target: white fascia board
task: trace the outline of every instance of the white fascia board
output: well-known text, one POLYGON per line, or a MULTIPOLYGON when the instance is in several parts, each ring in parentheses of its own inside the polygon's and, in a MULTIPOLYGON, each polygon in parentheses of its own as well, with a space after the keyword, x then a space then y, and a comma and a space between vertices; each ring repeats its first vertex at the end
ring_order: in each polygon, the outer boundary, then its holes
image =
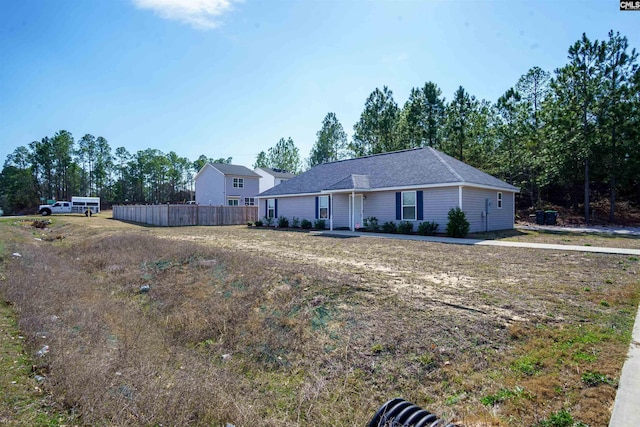
POLYGON ((493 190, 498 191, 519 193, 520 189, 512 190, 501 187, 483 185, 479 184, 463 182, 454 182, 450 183, 426 184, 419 185, 405 186, 367 189, 351 189, 329 190, 322 190, 321 194, 328 194, 345 193, 350 194, 354 191, 358 193, 371 192, 394 191, 403 191, 430 188, 459 187, 461 186, 493 190))
POLYGON ((307 196, 313 196, 331 194, 339 194, 341 193, 350 194, 354 192, 358 193, 390 191, 402 191, 422 189, 451 187, 456 188, 461 186, 493 190, 498 191, 519 193, 520 189, 513 190, 501 187, 494 186, 490 186, 479 184, 463 182, 452 182, 450 183, 426 184, 407 186, 390 187, 369 189, 351 189, 329 190, 321 190, 320 192, 291 194, 285 194, 265 196, 256 196, 256 198, 262 199, 307 196))
POLYGON ((270 199, 281 198, 292 197, 311 196, 315 196, 322 195, 322 193, 316 192, 312 193, 308 193, 286 194, 275 195, 261 196, 255 196, 255 198, 260 199, 270 199))

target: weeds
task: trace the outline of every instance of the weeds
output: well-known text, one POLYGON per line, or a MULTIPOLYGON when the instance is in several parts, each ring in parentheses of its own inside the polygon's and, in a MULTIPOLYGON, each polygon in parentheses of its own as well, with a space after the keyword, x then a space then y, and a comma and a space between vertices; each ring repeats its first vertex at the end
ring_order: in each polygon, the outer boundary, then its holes
POLYGON ((1 296, 14 304, 25 350, 45 379, 39 386, 57 408, 69 408, 87 425, 261 425, 273 427, 295 425, 365 425, 379 406, 393 396, 399 396, 463 424, 529 425, 564 422, 564 408, 571 408, 570 416, 592 425, 606 425, 615 391, 614 385, 625 357, 640 289, 634 272, 619 263, 619 257, 473 247, 443 246, 432 243, 367 239, 321 239, 303 232, 274 233, 248 227, 199 227, 160 229, 114 224, 101 218, 93 218, 89 229, 66 218, 55 221, 51 233, 65 232, 67 239, 35 243, 30 228, 0 224, 4 280, 0 280, 1 296), (45 344, 51 349, 44 356, 35 356, 45 344), (138 292, 142 284, 150 285, 147 294, 138 292), (606 277, 616 277, 612 284, 603 283, 606 277), (16 250, 21 258, 7 256, 16 250))
POLYGON ((616 385, 616 382, 611 379, 605 375, 601 373, 597 372, 585 372, 581 377, 582 381, 589 387, 595 387, 602 384, 616 385))
POLYGON ((482 397, 480 400, 483 405, 489 406, 493 406, 506 401, 519 398, 531 398, 532 396, 521 387, 517 386, 513 389, 508 389, 504 388, 493 394, 482 397))
POLYGON ((538 427, 589 427, 583 423, 578 421, 574 421, 573 416, 567 411, 563 409, 557 412, 552 413, 550 417, 546 420, 544 420, 537 424, 538 427))

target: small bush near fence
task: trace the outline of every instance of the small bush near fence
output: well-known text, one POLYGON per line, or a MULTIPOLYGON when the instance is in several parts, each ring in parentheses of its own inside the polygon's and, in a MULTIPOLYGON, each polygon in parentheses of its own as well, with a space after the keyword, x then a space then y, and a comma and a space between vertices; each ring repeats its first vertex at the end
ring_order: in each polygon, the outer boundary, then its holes
POLYGON ((268 227, 272 226, 274 222, 274 218, 265 216, 264 218, 263 216, 263 224, 268 227))
POLYGON ((417 233, 424 236, 430 236, 435 235, 439 226, 439 224, 434 221, 435 222, 431 222, 427 221, 426 222, 420 223, 417 230, 417 233))
POLYGON ((306 219, 302 219, 301 223, 300 224, 302 229, 311 229, 312 227, 312 222, 306 219))

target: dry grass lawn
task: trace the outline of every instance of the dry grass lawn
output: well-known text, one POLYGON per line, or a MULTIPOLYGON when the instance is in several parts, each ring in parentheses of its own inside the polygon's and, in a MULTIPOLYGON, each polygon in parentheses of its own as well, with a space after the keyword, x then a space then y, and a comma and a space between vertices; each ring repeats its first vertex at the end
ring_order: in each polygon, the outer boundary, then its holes
MULTIPOLYGON (((36 373, 47 378, 39 385, 61 413, 84 425, 132 425, 365 426, 381 404, 399 395, 446 419, 470 426, 506 426, 607 425, 640 294, 639 261, 636 257, 493 247, 473 247, 388 239, 322 237, 303 232, 235 227, 152 228, 123 223, 103 217, 64 216, 52 218, 53 224, 42 230, 14 220, 0 220, 2 271, 0 291, 14 309, 26 351, 36 373), (51 350, 41 358, 35 354, 45 343, 51 350)), ((611 243, 638 244, 640 240, 616 238, 611 243)), ((572 244, 591 244, 590 236, 572 244)), ((3 409, 11 396, 5 392, 3 409)))

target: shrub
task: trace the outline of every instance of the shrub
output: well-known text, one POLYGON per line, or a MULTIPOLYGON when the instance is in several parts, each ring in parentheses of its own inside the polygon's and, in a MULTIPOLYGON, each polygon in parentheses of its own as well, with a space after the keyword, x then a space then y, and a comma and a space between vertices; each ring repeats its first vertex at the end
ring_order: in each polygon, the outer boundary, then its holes
POLYGON ((325 220, 323 219, 319 219, 314 222, 314 228, 320 230, 324 230, 325 228, 325 220))
POLYGON ((263 221, 264 225, 269 226, 269 227, 273 225, 274 219, 274 218, 265 216, 263 219, 263 221))
POLYGON ((309 220, 305 219, 304 218, 301 222, 301 228, 306 229, 310 229, 312 228, 312 224, 309 220))
POLYGON ((448 223, 446 228, 446 232, 447 236, 451 237, 460 238, 465 237, 468 233, 470 227, 469 223, 466 219, 465 213, 458 207, 451 209, 448 213, 448 223))
POLYGON ((395 223, 390 221, 386 221, 382 226, 382 231, 386 233, 396 233, 397 231, 397 227, 395 223))
POLYGON ((255 220, 255 226, 257 227, 261 227, 263 226, 263 222, 261 220, 257 220, 256 222, 255 220))
POLYGON ((291 224, 292 228, 300 228, 300 219, 294 216, 293 218, 292 216, 292 222, 291 224))
POLYGON ((407 221, 401 221, 398 225, 397 229, 398 233, 403 234, 410 234, 413 230, 413 225, 411 222, 407 221))
POLYGON ((278 227, 281 228, 288 228, 289 226, 289 222, 288 218, 282 216, 278 218, 278 227))
POLYGON ((363 220, 364 227, 366 230, 374 232, 379 231, 380 228, 377 217, 368 217, 363 220))
POLYGON ((425 221, 425 222, 419 224, 417 231, 418 234, 425 236, 430 236, 435 235, 437 230, 439 226, 439 224, 434 221, 434 222, 425 221))
POLYGON ((247 226, 250 227, 254 225, 254 222, 250 221, 248 223, 247 221, 247 226))

